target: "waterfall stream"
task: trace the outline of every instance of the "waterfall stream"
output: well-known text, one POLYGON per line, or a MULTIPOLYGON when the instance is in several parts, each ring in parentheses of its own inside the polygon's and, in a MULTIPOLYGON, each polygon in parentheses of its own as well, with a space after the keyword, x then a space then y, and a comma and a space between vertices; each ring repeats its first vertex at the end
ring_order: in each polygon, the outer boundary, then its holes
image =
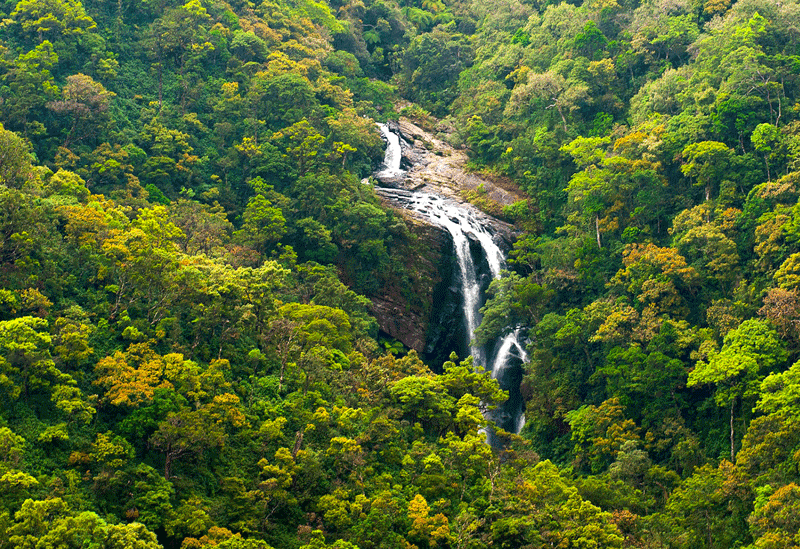
POLYGON ((379 127, 383 138, 387 141, 387 145, 383 163, 384 168, 375 174, 375 177, 381 179, 397 177, 404 172, 401 168, 402 152, 399 136, 390 130, 385 124, 380 124, 379 127))
MULTIPOLYGON (((376 191, 391 202, 418 214, 430 223, 447 231, 451 236, 458 261, 460 285, 463 298, 463 310, 468 338, 467 345, 476 365, 484 366, 511 396, 506 405, 492 415, 497 424, 508 431, 518 432, 524 424, 524 417, 521 398, 519 394, 520 372, 519 365, 527 360, 527 354, 519 339, 519 327, 486 348, 476 345, 474 341, 474 333, 481 321, 480 309, 485 304, 485 291, 488 281, 482 279, 476 260, 481 262, 485 261, 492 278, 498 278, 505 265, 505 255, 486 226, 485 217, 472 208, 435 194, 397 189, 376 187, 376 191), (475 255, 473 243, 479 243, 480 253, 475 255)), ((402 153, 399 136, 382 123, 380 129, 387 143, 383 169, 376 173, 375 177, 380 180, 395 179, 403 173, 400 167, 402 153)))

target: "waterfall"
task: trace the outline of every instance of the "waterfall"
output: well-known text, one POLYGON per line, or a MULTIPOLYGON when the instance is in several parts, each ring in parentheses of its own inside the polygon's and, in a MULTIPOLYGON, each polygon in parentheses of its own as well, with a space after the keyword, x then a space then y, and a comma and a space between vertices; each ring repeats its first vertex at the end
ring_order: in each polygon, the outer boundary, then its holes
MULTIPOLYGON (((470 247, 470 236, 479 242, 485 253, 493 276, 499 274, 502 264, 503 253, 473 213, 441 197, 432 194, 392 189, 378 189, 382 195, 402 204, 406 209, 419 213, 431 223, 444 229, 451 235, 459 266, 461 289, 464 301, 463 306, 468 336, 470 341, 481 320, 480 309, 483 304, 481 283, 470 247)), ((469 348, 475 363, 486 366, 484 349, 470 342, 469 348)))
POLYGON ((519 391, 520 380, 514 374, 522 373, 513 367, 528 361, 528 356, 519 339, 520 328, 516 329, 503 337, 495 354, 491 369, 491 376, 498 381, 503 389, 509 390, 509 399, 495 417, 495 421, 509 431, 516 433, 520 433, 525 423, 522 400, 519 391))
POLYGON ((395 133, 390 131, 388 127, 384 124, 378 124, 379 128, 383 137, 387 141, 387 145, 383 163, 383 169, 375 174, 375 177, 382 179, 389 179, 397 177, 403 173, 401 169, 402 152, 400 144, 400 137, 395 133))
MULTIPOLYGON (((509 390, 511 397, 502 409, 492 415, 495 421, 506 430, 517 432, 524 424, 521 398, 519 394, 519 365, 527 360, 527 355, 519 339, 519 327, 493 344, 493 357, 487 357, 487 350, 473 343, 474 333, 481 321, 480 310, 484 303, 484 287, 472 251, 471 242, 479 243, 482 255, 481 259, 486 261, 492 278, 498 278, 505 265, 505 255, 485 226, 485 218, 471 207, 467 207, 435 194, 397 189, 375 188, 381 195, 406 209, 417 213, 432 224, 446 230, 452 238, 458 262, 464 314, 469 348, 475 364, 485 367, 504 389, 509 390), (511 370, 513 375, 506 379, 511 370)), ((374 175, 379 180, 396 178, 403 173, 400 167, 401 152, 399 138, 384 125, 379 126, 388 144, 384 162, 385 168, 374 175)))
POLYGON ((522 362, 526 362, 528 357, 526 352, 519 341, 519 327, 512 332, 504 336, 496 353, 491 369, 492 377, 496 379, 500 376, 510 364, 512 358, 517 358, 522 362))

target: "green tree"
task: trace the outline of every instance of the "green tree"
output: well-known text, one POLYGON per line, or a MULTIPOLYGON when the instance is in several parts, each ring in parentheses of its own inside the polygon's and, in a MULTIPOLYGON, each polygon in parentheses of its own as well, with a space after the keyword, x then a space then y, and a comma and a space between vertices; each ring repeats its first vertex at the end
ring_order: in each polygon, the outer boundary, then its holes
POLYGON ((618 530, 610 521, 610 515, 589 502, 582 499, 575 487, 568 484, 560 475, 557 468, 547 460, 526 468, 519 475, 503 480, 492 495, 490 506, 486 512, 487 528, 492 544, 499 547, 546 546, 579 546, 583 544, 607 547, 622 547, 623 539, 618 530))
POLYGON ((765 374, 783 363, 787 356, 784 343, 779 339, 776 332, 766 321, 753 319, 742 322, 740 326, 726 335, 720 351, 710 353, 707 360, 698 361, 695 367, 689 374, 687 386, 710 385, 716 386, 714 399, 718 406, 728 406, 730 410, 729 420, 730 434, 730 454, 732 461, 735 457, 734 416, 736 403, 743 399, 754 400, 765 374))
POLYGON ((139 463, 134 466, 118 470, 114 474, 93 486, 100 506, 109 510, 116 515, 134 521, 140 522, 153 532, 165 527, 175 513, 171 501, 175 493, 175 487, 153 468, 143 463, 139 463))
POLYGON ((234 234, 240 240, 250 245, 263 255, 286 234, 286 221, 280 208, 274 207, 270 200, 260 193, 249 200, 246 208, 242 216, 243 220, 242 228, 234 234))
POLYGON ((698 273, 705 277, 705 286, 716 285, 725 293, 729 292, 733 285, 740 259, 734 238, 733 218, 739 211, 731 209, 722 211, 713 209, 711 201, 680 212, 674 219, 670 232, 673 236, 673 245, 698 273))
POLYGON ((442 25, 431 32, 421 34, 413 39, 405 51, 402 61, 400 92, 405 96, 420 103, 426 108, 432 108, 442 113, 455 96, 456 85, 459 73, 470 63, 472 55, 470 45, 466 37, 458 33, 453 33, 447 25, 442 25))
POLYGON ((582 108, 589 98, 589 87, 584 83, 565 79, 562 75, 554 71, 548 71, 541 73, 528 72, 524 83, 515 87, 510 98, 505 111, 506 116, 518 117, 524 120, 533 118, 533 114, 541 114, 545 111, 550 110, 557 112, 565 134, 569 134, 568 117, 577 118, 582 108))
POLYGON ((23 394, 27 397, 33 392, 49 388, 54 385, 66 383, 73 381, 70 376, 59 371, 56 367, 50 353, 52 337, 45 331, 48 325, 47 320, 26 316, 7 321, 0 322, 0 385, 5 386, 7 395, 14 399, 23 394))
POLYGON ((301 546, 300 549, 358 549, 357 546, 344 540, 337 540, 331 544, 326 543, 324 535, 321 530, 314 530, 311 534, 311 538, 307 544, 301 546))
POLYGON ((800 522, 798 518, 800 511, 800 488, 796 483, 791 483, 778 489, 770 495, 766 502, 757 500, 755 510, 749 519, 751 531, 755 542, 754 546, 759 549, 796 546, 800 541, 800 522))
POLYGON ((751 135, 751 141, 756 151, 763 154, 768 181, 771 182, 770 162, 775 162, 779 157, 779 151, 782 139, 782 135, 777 127, 771 124, 762 123, 756 127, 751 135))
POLYGON ((111 101, 116 94, 107 91, 103 85, 95 81, 89 76, 80 73, 68 77, 66 85, 62 89, 62 100, 48 102, 46 107, 58 115, 71 119, 71 123, 65 125, 66 133, 62 147, 67 148, 75 142, 79 142, 90 136, 96 137, 98 127, 104 127, 107 122, 106 117, 111 101))
MULTIPOLYGON (((68 549, 79 549, 85 547, 87 543, 97 544, 101 547, 109 549, 158 549, 162 547, 157 541, 155 534, 139 523, 124 525, 112 525, 108 523, 93 512, 83 512, 76 515, 70 515, 58 518, 49 523, 46 531, 35 541, 26 535, 23 542, 23 537, 20 533, 11 538, 12 542, 22 542, 18 547, 58 547, 68 549)), ((16 532, 12 526, 12 532, 16 532)))
POLYGON ((779 413, 788 417, 800 417, 800 362, 796 362, 786 371, 772 373, 764 378, 761 383, 758 402, 755 409, 768 414, 775 414, 779 413))
POLYGON ((17 188, 21 187, 33 177, 33 168, 31 164, 30 145, 22 138, 13 132, 3 129, 0 124, 0 183, 8 187, 17 188))
POLYGON ((165 457, 164 476, 166 480, 170 480, 175 462, 188 455, 202 455, 203 452, 219 448, 224 444, 225 436, 224 430, 210 415, 207 410, 184 410, 168 414, 150 439, 153 446, 163 452, 165 457))
POLYGON ((675 528, 664 533, 667 538, 673 540, 677 547, 721 548, 748 542, 747 516, 751 507, 752 495, 744 477, 730 462, 724 461, 717 467, 706 465, 698 469, 671 494, 665 510, 675 528))
POLYGON ((393 383, 390 387, 391 395, 405 415, 411 420, 421 420, 435 434, 443 433, 445 428, 449 425, 453 408, 457 400, 448 394, 440 378, 432 375, 424 376, 408 376, 393 383))
POLYGON ((303 119, 273 135, 273 140, 277 141, 280 140, 286 143, 285 150, 294 161, 300 176, 306 175, 319 161, 318 156, 325 140, 323 136, 310 124, 306 118, 303 119))
POLYGON ((696 270, 687 264, 686 259, 673 248, 662 248, 649 243, 628 245, 623 252, 623 263, 625 268, 620 270, 612 279, 611 284, 623 286, 627 292, 633 296, 640 306, 654 305, 659 312, 666 312, 674 316, 684 316, 688 311, 683 294, 694 291, 699 282, 696 270))
POLYGON ((9 22, 10 26, 31 42, 40 44, 47 40, 57 41, 72 35, 82 35, 85 31, 96 29, 96 23, 85 11, 83 6, 79 0, 47 0, 42 2, 31 0, 21 0, 16 5, 10 16, 9 22))
MULTIPOLYGON (((2 107, 10 127, 24 133, 24 135, 40 137, 47 130, 39 120, 43 109, 48 100, 56 100, 59 90, 51 73, 52 69, 58 65, 59 58, 50 41, 45 40, 30 51, 19 56, 3 76, 10 93, 2 107)), ((35 1, 30 5, 38 5, 35 1)))
POLYGON ((688 145, 681 153, 686 162, 680 168, 683 174, 696 179, 695 185, 705 187, 705 201, 711 200, 713 186, 719 184, 723 176, 729 169, 733 153, 725 144, 714 141, 703 141, 688 145))
POLYGON ((585 405, 566 414, 572 433, 572 440, 576 442, 574 451, 576 463, 580 466, 588 462, 593 473, 600 472, 607 467, 625 442, 639 439, 635 423, 624 416, 624 408, 620 405, 619 398, 612 398, 605 401, 599 406, 585 405))

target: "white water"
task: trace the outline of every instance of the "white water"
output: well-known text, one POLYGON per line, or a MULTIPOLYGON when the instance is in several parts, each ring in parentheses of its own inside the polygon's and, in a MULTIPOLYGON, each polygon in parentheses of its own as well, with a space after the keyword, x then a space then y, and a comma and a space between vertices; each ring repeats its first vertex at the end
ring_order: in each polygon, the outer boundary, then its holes
POLYGON ((374 175, 379 178, 393 178, 400 175, 404 172, 401 168, 402 152, 398 135, 390 131, 385 124, 379 124, 380 131, 388 143, 383 161, 384 169, 374 175))
MULTIPOLYGON (((505 256, 485 226, 485 220, 471 208, 462 206, 432 194, 383 188, 379 190, 383 195, 402 203, 405 208, 420 214, 433 224, 447 230, 453 240, 460 270, 464 313, 466 320, 470 351, 475 363, 489 369, 493 378, 499 379, 515 358, 524 362, 529 358, 519 340, 519 328, 503 337, 495 347, 495 356, 491 364, 487 364, 486 353, 482 347, 473 344, 474 334, 481 321, 480 309, 483 304, 480 280, 470 249, 470 237, 479 242, 493 278, 498 278, 505 265, 505 256)), ((385 169, 375 175, 379 178, 395 177, 403 173, 400 167, 401 150, 398 136, 390 131, 384 124, 379 126, 388 144, 384 161, 385 169)), ((518 433, 525 421, 523 414, 515 419, 514 431, 518 433)))
MULTIPOLYGON (((528 362, 528 357, 527 353, 519 340, 519 335, 520 329, 516 328, 514 331, 504 336, 497 350, 491 369, 491 375, 493 379, 500 379, 506 370, 512 363, 511 359, 515 358, 524 363, 528 362)), ((515 422, 513 429, 513 433, 520 433, 525 424, 525 417, 524 413, 520 413, 515 422)))
POLYGON ((516 358, 523 362, 527 362, 528 356, 525 350, 519 342, 519 327, 512 332, 503 337, 497 352, 491 368, 492 377, 497 379, 504 370, 509 366, 511 358, 516 358))
MULTIPOLYGON (((470 237, 479 241, 485 252, 493 277, 498 275, 503 263, 503 253, 473 212, 448 201, 436 195, 426 193, 381 189, 382 193, 401 201, 406 209, 419 213, 434 225, 444 228, 452 237, 460 270, 461 288, 464 299, 463 307, 466 320, 468 337, 472 341, 474 333, 481 321, 480 309, 482 305, 481 285, 470 249, 470 237)), ((484 351, 481 347, 470 344, 470 352, 476 364, 486 365, 484 351)))

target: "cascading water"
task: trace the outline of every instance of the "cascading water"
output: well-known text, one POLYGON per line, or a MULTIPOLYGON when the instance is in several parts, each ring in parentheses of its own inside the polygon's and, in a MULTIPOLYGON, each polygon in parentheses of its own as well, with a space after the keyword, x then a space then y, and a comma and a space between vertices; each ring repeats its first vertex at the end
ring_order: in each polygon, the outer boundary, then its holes
POLYGON ((497 349, 491 368, 491 376, 500 382, 502 388, 509 390, 509 399, 500 411, 500 417, 495 417, 496 422, 510 432, 519 433, 525 425, 525 417, 523 411, 523 405, 519 391, 521 379, 519 369, 513 366, 527 362, 528 356, 524 348, 519 341, 520 329, 516 327, 514 331, 504 336, 497 349))
POLYGON ((375 177, 382 179, 391 179, 402 175, 403 171, 401 168, 402 154, 399 136, 393 132, 384 124, 378 124, 379 128, 383 137, 387 143, 383 164, 384 168, 375 174, 375 177))
MULTIPOLYGON (((375 188, 379 193, 391 201, 419 214, 431 223, 444 229, 451 235, 458 261, 464 313, 469 349, 476 365, 485 366, 505 390, 509 390, 511 396, 503 409, 492 415, 496 422, 507 431, 518 432, 525 423, 519 391, 520 373, 518 366, 527 360, 527 355, 519 339, 519 329, 514 330, 490 347, 492 356, 487 356, 487 349, 473 343, 474 332, 481 322, 480 310, 485 300, 484 292, 486 284, 481 278, 473 257, 471 242, 479 243, 482 255, 488 266, 492 278, 498 278, 505 264, 505 255, 485 226, 485 219, 474 210, 434 194, 386 188, 375 188)), ((383 124, 379 126, 387 142, 387 149, 384 161, 385 168, 375 174, 376 179, 385 180, 395 179, 401 175, 400 162, 402 154, 399 137, 383 124)))
MULTIPOLYGON (((453 204, 439 196, 425 193, 391 189, 377 189, 383 196, 400 203, 407 209, 419 213, 434 225, 444 228, 451 235, 458 261, 464 312, 468 337, 471 339, 481 320, 480 309, 483 303, 481 283, 470 248, 470 236, 479 242, 485 253, 493 276, 499 273, 502 263, 502 252, 494 242, 491 236, 470 211, 453 204)), ((470 342, 470 352, 476 364, 486 365, 484 349, 470 342)))

